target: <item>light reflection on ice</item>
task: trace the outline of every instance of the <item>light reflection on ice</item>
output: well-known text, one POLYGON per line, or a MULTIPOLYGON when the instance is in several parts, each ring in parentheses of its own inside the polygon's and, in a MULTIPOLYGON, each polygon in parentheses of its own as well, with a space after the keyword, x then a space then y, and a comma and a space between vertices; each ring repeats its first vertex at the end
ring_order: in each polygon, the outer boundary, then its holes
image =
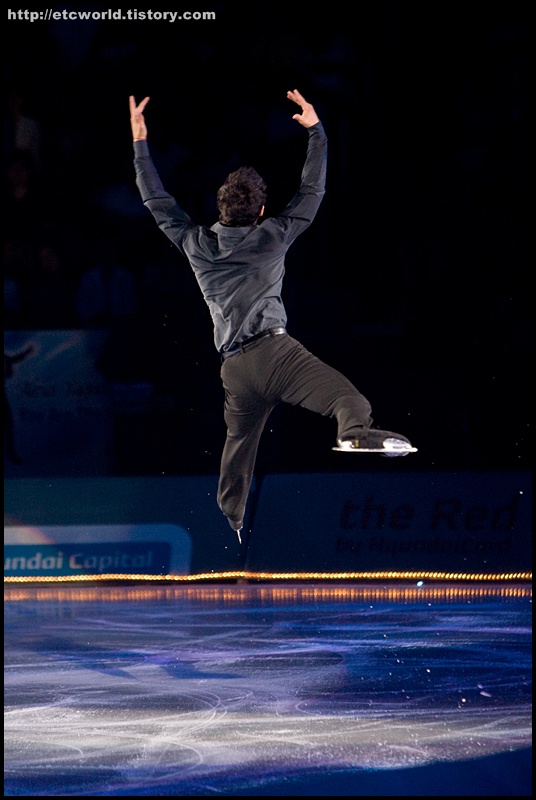
POLYGON ((529 603, 443 606, 332 603, 270 608, 253 600, 249 608, 227 608, 169 599, 163 602, 62 604, 33 601, 5 605, 6 673, 5 763, 6 787, 34 786, 28 794, 118 794, 122 789, 174 783, 184 795, 191 781, 247 785, 247 780, 315 769, 329 770, 390 769, 470 759, 531 746, 531 636, 529 603))

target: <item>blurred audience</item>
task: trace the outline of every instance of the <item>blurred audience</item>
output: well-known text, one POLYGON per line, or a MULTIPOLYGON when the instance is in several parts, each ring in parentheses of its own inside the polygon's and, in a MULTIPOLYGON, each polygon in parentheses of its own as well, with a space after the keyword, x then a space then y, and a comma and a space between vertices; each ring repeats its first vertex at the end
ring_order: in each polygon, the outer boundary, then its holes
POLYGON ((34 277, 24 294, 23 299, 24 304, 23 308, 26 319, 31 323, 31 327, 37 329, 67 329, 77 327, 78 321, 75 304, 76 278, 71 265, 67 263, 61 244, 53 238, 44 238, 38 246, 36 251, 34 277))
POLYGON ((5 206, 4 229, 10 237, 20 237, 28 241, 36 241, 39 237, 39 232, 46 206, 46 198, 43 194, 33 156, 28 150, 14 149, 7 158, 5 172, 5 206))
POLYGON ((76 295, 76 309, 78 318, 83 326, 94 327, 106 327, 131 320, 139 310, 139 294, 136 277, 118 258, 116 243, 112 238, 99 240, 95 245, 94 262, 81 276, 76 295))
POLYGON ((5 133, 5 155, 9 157, 15 149, 26 152, 30 155, 37 171, 41 168, 42 127, 40 122, 28 114, 26 107, 26 97, 21 89, 13 88, 8 93, 4 119, 5 133))
POLYGON ((4 329, 19 329, 25 327, 27 322, 24 307, 24 295, 31 283, 33 274, 33 254, 31 244, 23 238, 8 235, 4 240, 4 329))

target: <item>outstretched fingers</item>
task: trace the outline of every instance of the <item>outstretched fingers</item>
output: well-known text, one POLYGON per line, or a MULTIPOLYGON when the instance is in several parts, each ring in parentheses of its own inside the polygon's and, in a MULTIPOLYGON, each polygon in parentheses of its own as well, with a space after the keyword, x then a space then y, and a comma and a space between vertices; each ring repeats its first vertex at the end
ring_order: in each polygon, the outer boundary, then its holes
POLYGON ((299 105, 303 108, 307 104, 305 99, 298 90, 294 89, 296 90, 291 90, 287 91, 287 98, 292 101, 299 105))
POLYGON ((287 91, 287 98, 301 107, 301 113, 294 114, 292 118, 300 123, 303 127, 308 128, 317 123, 319 119, 312 104, 306 101, 299 91, 295 89, 287 91))
POLYGON ((147 95, 137 106, 136 101, 134 96, 130 96, 129 99, 130 114, 142 114, 146 106, 150 99, 147 95))

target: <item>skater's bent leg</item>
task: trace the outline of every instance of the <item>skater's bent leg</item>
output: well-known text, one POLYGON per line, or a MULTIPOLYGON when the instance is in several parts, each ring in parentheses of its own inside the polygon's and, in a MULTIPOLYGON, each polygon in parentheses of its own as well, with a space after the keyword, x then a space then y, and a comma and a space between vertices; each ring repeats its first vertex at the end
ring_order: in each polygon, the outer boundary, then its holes
POLYGON ((346 377, 308 352, 303 353, 297 350, 298 358, 285 400, 325 415, 335 417, 337 421, 337 443, 348 449, 356 450, 370 448, 388 451, 389 455, 404 455, 411 450, 411 443, 405 436, 394 432, 371 429, 372 424, 371 407, 369 402, 353 385, 346 377))
POLYGON ((337 438, 349 438, 357 435, 365 428, 370 428, 372 424, 371 405, 367 399, 342 373, 323 362, 301 346, 294 350, 288 387, 281 399, 286 402, 303 407, 326 416, 333 417, 337 420, 337 438))
MULTIPOLYGON (((357 437, 364 428, 370 428, 372 424, 371 406, 368 400, 356 389, 354 392, 349 394, 345 393, 339 394, 333 401, 328 404, 328 411, 323 415, 330 416, 334 416, 337 421, 337 439, 343 439, 357 437)), ((308 407, 305 403, 303 407, 308 407)))

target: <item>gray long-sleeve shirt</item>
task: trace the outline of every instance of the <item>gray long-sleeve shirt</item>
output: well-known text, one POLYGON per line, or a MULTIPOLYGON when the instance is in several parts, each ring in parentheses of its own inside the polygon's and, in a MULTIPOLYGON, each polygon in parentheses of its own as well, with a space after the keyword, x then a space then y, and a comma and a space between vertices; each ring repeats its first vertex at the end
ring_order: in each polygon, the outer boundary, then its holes
POLYGON ((210 227, 195 224, 170 194, 165 191, 151 158, 147 141, 134 142, 136 181, 143 201, 154 217, 158 225, 189 262, 212 316, 216 349, 220 352, 228 350, 234 343, 243 341, 269 328, 287 325, 287 316, 281 296, 285 265, 285 254, 296 237, 310 225, 316 215, 325 191, 327 138, 321 122, 307 129, 309 136, 307 154, 298 191, 280 215, 268 218, 256 225, 230 227, 217 223, 210 227))

